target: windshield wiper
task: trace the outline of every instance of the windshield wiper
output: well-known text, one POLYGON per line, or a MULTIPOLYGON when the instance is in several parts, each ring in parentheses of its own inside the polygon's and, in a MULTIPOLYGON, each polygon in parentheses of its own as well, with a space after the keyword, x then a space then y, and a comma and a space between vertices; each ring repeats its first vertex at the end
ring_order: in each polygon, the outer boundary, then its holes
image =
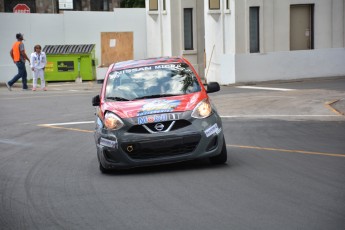
POLYGON ((175 96, 179 96, 183 94, 156 94, 154 95, 149 95, 136 98, 132 99, 135 100, 144 99, 155 98, 166 97, 175 96))
POLYGON ((125 98, 119 97, 108 97, 105 99, 108 99, 116 101, 128 101, 130 100, 125 98))

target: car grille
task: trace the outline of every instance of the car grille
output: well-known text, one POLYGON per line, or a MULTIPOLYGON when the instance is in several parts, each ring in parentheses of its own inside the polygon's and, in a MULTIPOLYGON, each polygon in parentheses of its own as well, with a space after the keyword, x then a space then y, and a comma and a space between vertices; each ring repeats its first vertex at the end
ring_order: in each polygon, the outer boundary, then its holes
POLYGON ((164 128, 160 131, 159 132, 164 132, 171 131, 183 128, 188 126, 192 124, 189 121, 185 120, 176 120, 174 121, 169 121, 154 123, 150 123, 143 125, 135 125, 130 128, 127 132, 132 133, 138 133, 142 134, 147 133, 153 133, 158 132, 156 128, 154 127, 159 123, 164 125, 164 128))
POLYGON ((131 143, 123 143, 121 146, 122 150, 132 159, 148 159, 179 155, 188 154, 194 151, 198 144, 201 138, 201 134, 191 134, 187 136, 168 138, 131 143))

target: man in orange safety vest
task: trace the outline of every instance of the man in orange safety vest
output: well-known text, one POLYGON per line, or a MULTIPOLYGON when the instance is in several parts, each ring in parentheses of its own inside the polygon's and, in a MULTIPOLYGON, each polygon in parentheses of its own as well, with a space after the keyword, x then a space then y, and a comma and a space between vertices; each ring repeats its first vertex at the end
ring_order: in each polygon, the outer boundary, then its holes
POLYGON ((24 45, 22 41, 24 40, 23 35, 24 34, 18 33, 17 35, 16 33, 17 42, 14 43, 10 52, 10 55, 16 65, 18 69, 18 73, 11 80, 7 82, 6 83, 7 88, 11 91, 12 89, 12 85, 21 78, 22 78, 23 91, 24 90, 28 90, 27 81, 27 73, 25 65, 25 61, 28 60, 30 64, 30 61, 25 52, 25 50, 24 45))

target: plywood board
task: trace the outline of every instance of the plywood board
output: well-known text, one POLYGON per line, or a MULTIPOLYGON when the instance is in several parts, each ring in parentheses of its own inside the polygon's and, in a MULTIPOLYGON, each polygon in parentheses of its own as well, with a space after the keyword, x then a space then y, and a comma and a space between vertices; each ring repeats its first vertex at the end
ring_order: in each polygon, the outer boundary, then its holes
POLYGON ((106 67, 115 62, 124 61, 133 59, 133 32, 101 32, 101 65, 102 67, 106 67))

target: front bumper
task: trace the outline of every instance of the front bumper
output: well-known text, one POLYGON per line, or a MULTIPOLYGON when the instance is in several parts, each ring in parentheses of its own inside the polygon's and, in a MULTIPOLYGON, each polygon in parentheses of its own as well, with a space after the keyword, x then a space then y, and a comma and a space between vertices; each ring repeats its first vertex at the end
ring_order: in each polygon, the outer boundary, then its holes
POLYGON ((103 128, 102 122, 98 119, 95 134, 95 140, 97 148, 98 159, 104 168, 109 169, 121 169, 146 166, 171 163, 185 161, 200 158, 204 158, 214 156, 220 154, 224 142, 221 120, 218 114, 214 113, 210 117, 203 119, 197 119, 191 118, 188 125, 168 132, 146 133, 133 133, 128 130, 124 129, 117 131, 109 131, 103 128))

